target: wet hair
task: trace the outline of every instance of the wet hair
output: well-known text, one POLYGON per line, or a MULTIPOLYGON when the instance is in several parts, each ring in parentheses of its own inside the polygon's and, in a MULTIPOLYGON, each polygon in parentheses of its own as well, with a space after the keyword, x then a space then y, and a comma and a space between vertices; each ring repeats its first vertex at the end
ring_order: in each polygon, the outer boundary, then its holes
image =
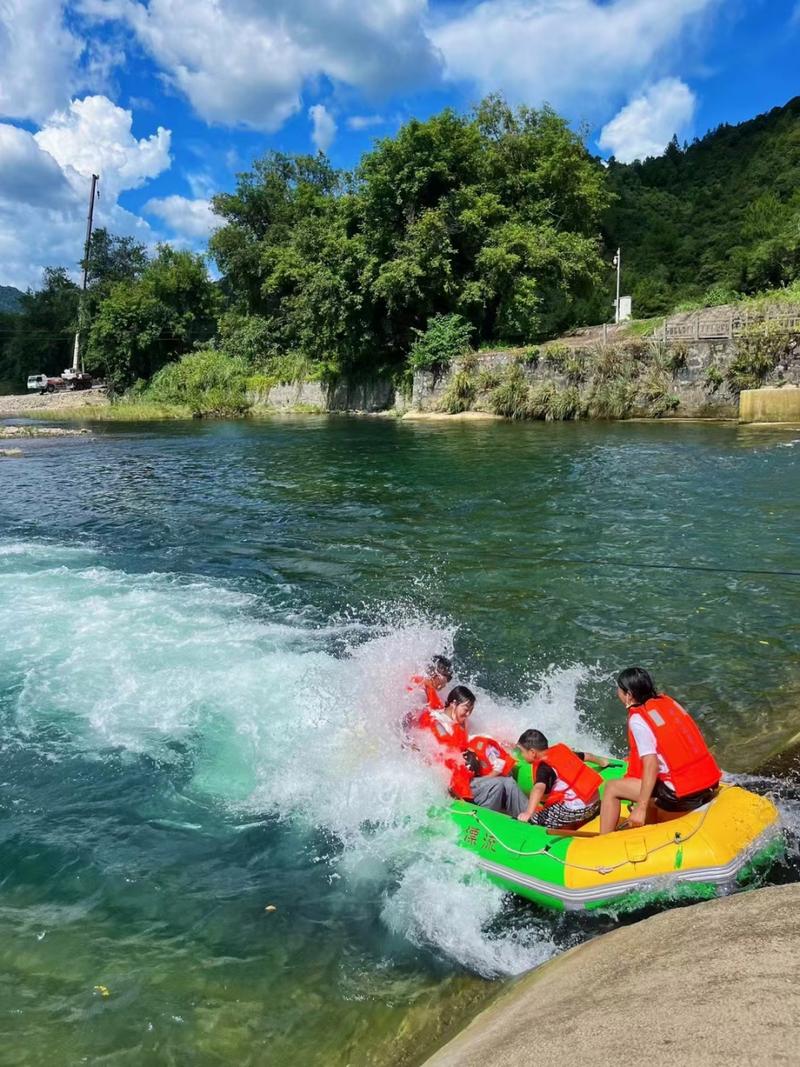
POLYGON ((527 729, 520 737, 517 743, 520 747, 530 751, 545 751, 550 747, 547 738, 541 731, 534 729, 527 729))
POLYGON ((467 702, 474 704, 476 700, 474 693, 467 687, 462 685, 458 685, 451 689, 447 697, 445 705, 446 707, 452 704, 459 704, 467 702))
POLYGON ((439 674, 447 679, 447 681, 451 680, 453 675, 452 662, 449 658, 443 655, 434 655, 427 668, 429 675, 439 674))
POLYGON ((631 695, 638 705, 658 696, 652 676, 644 669, 640 667, 630 667, 620 672, 616 679, 618 687, 624 692, 631 695))

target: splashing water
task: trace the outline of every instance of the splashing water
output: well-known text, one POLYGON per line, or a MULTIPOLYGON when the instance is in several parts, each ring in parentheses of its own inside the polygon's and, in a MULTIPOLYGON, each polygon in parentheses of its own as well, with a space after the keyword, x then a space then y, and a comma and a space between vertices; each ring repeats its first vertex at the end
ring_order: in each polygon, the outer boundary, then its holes
MULTIPOLYGON (((255 597, 214 582, 186 580, 163 574, 131 575, 102 566, 91 550, 17 543, 0 546, 0 625, 6 638, 0 650, 0 675, 5 681, 6 729, 45 747, 47 760, 59 760, 75 749, 100 760, 120 750, 170 764, 190 756, 191 774, 184 793, 238 817, 286 819, 306 832, 323 831, 331 843, 327 858, 334 876, 355 892, 380 893, 382 919, 389 932, 488 976, 516 973, 540 962, 555 950, 545 924, 534 923, 526 934, 487 931, 504 907, 503 892, 475 878, 470 857, 448 840, 422 838, 430 807, 445 799, 440 772, 402 744, 401 721, 414 698, 405 692, 406 679, 436 650, 451 650, 454 630, 439 622, 343 623, 319 629, 285 621, 255 597)), ((575 695, 591 671, 577 667, 551 671, 522 703, 511 704, 479 689, 473 728, 511 741, 529 725, 597 747, 603 744, 576 720, 575 695)))

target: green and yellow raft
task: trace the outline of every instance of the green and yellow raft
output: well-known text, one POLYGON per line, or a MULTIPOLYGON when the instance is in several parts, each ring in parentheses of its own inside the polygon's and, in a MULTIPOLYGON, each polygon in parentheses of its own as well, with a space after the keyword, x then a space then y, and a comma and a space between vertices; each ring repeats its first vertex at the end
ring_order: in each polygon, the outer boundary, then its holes
MULTIPOLYGON (((458 829, 458 844, 477 855, 479 868, 497 885, 542 905, 561 910, 588 910, 622 902, 637 905, 676 895, 706 897, 748 882, 783 850, 779 813, 772 801, 732 784, 723 783, 714 799, 704 807, 685 814, 661 814, 658 823, 598 836, 598 819, 583 826, 573 835, 534 826, 462 801, 454 801, 448 812, 458 829)), ((531 791, 530 768, 525 763, 519 767, 518 782, 525 792, 531 791)), ((625 775, 625 764, 600 771, 605 781, 625 775)))

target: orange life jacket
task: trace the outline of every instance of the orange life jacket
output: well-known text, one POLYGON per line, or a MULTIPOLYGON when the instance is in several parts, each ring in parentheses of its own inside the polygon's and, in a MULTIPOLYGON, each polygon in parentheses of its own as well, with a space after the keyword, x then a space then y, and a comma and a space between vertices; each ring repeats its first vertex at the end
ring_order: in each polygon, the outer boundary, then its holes
POLYGON ((493 738, 482 735, 477 735, 470 738, 468 747, 478 758, 481 764, 481 770, 479 776, 486 776, 494 772, 493 761, 503 759, 503 767, 498 773, 502 775, 509 775, 515 766, 517 761, 493 738))
MULTIPOLYGON (((657 754, 662 758, 668 769, 666 773, 659 771, 658 778, 663 781, 669 778, 679 799, 715 787, 723 774, 706 744, 699 728, 689 714, 672 698, 663 694, 642 704, 629 707, 628 724, 634 714, 640 715, 652 730, 656 738, 657 754)), ((642 775, 642 763, 629 724, 628 731, 630 753, 629 757, 628 776, 640 779, 642 775)))
POLYGON ((444 766, 452 772, 449 787, 452 794, 464 800, 472 800, 470 783, 473 777, 463 760, 463 753, 469 746, 469 740, 465 728, 451 719, 446 714, 426 708, 420 717, 419 726, 431 732, 441 747, 440 758, 444 766))
POLYGON ((407 692, 413 692, 419 688, 424 692, 427 707, 436 710, 442 709, 444 706, 441 696, 429 678, 423 675, 415 675, 410 680, 409 684, 406 688, 407 692))
POLYGON ((601 775, 591 768, 566 745, 560 743, 550 747, 537 763, 544 763, 554 771, 558 779, 566 783, 566 788, 554 789, 544 797, 542 803, 545 808, 564 801, 568 789, 587 805, 594 801, 602 779, 601 775))

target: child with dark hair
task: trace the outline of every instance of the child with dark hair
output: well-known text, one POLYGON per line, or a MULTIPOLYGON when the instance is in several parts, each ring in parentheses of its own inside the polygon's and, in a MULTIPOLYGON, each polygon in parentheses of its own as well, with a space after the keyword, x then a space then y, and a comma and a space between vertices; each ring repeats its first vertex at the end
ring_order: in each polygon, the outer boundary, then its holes
POLYGON ((528 729, 519 737, 518 744, 523 759, 533 766, 533 786, 526 807, 517 817, 521 820, 552 828, 578 827, 596 817, 600 809, 599 787, 602 781, 601 776, 586 764, 586 760, 604 768, 610 764, 607 758, 583 751, 574 751, 563 744, 550 745, 544 734, 534 729, 528 729))
POLYGON ((424 699, 424 703, 420 706, 406 714, 403 721, 404 729, 409 730, 419 725, 421 716, 425 710, 440 710, 445 706, 440 694, 453 677, 452 661, 444 655, 438 654, 432 657, 423 674, 412 676, 406 688, 406 692, 413 693, 419 692, 424 699))
POLYGON ((475 695, 465 686, 455 686, 448 695, 442 710, 426 708, 420 719, 420 727, 431 731, 443 750, 443 763, 451 772, 449 787, 452 795, 468 802, 516 817, 526 806, 527 798, 510 774, 516 762, 495 739, 482 736, 470 739, 465 728, 475 706, 475 695))

